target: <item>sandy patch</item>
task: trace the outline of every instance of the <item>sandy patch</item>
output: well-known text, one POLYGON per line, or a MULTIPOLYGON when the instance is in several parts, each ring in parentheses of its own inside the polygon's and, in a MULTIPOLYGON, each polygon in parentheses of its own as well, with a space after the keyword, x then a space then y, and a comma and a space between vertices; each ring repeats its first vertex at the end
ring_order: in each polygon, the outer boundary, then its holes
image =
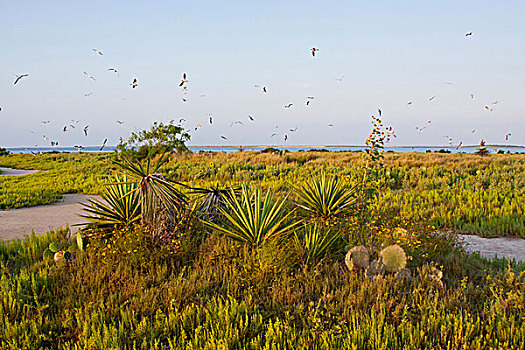
POLYGON ((0 210, 0 239, 7 240, 18 238, 23 239, 25 234, 30 234, 32 230, 37 234, 42 234, 53 228, 64 227, 68 224, 72 234, 79 230, 79 226, 71 226, 87 221, 77 215, 82 212, 80 203, 86 203, 89 198, 98 198, 95 196, 76 194, 64 194, 62 199, 58 202, 50 205, 44 205, 27 208, 4 210, 0 210))
POLYGON ((508 257, 517 261, 525 261, 525 239, 519 238, 502 237, 498 238, 484 238, 473 235, 459 235, 460 242, 467 252, 477 252, 482 256, 490 259, 495 257, 502 258, 506 258, 508 257))
POLYGON ((41 170, 32 170, 20 169, 16 169, 0 167, 0 176, 19 176, 33 174, 40 171, 41 170))

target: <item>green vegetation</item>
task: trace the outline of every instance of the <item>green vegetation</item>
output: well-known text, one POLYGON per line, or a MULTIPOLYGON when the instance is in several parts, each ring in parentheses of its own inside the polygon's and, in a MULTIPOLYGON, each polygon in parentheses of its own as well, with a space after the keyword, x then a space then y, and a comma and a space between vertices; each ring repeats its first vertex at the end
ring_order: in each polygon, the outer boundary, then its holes
MULTIPOLYGON (((467 348, 522 349, 525 345, 525 264, 497 259, 491 262, 474 255, 467 255, 458 246, 455 235, 436 230, 429 215, 413 220, 424 200, 433 200, 432 210, 440 207, 435 198, 423 195, 411 211, 402 211, 404 195, 422 194, 424 186, 467 197, 489 168, 494 173, 485 190, 503 191, 523 200, 523 157, 509 156, 422 155, 342 154, 307 152, 280 155, 246 151, 241 154, 183 155, 157 159, 154 167, 124 158, 118 165, 119 175, 113 174, 109 159, 86 154, 75 166, 83 166, 101 181, 90 189, 103 192, 107 204, 93 202, 88 209, 92 223, 75 237, 70 237, 67 230, 0 243, 0 348, 79 349, 201 349, 285 349, 436 349, 467 348), (90 169, 85 163, 96 160, 105 166, 90 169), (387 199, 395 194, 400 200, 387 199)), ((75 167, 61 174, 55 161, 42 162, 48 171, 37 175, 59 172, 65 179, 75 176, 75 167)), ((514 204, 506 198, 498 204, 513 214, 523 211, 523 201, 514 204)), ((476 208, 476 200, 455 204, 454 211, 476 208)), ((481 222, 500 224, 501 215, 484 215, 481 222)), ((21 177, 19 185, 32 182, 34 175, 21 177)), ((7 156, 6 161, 14 163, 24 156, 7 156)), ((522 215, 513 227, 523 229, 522 215)), ((497 206, 496 200, 482 206, 497 206)))
MULTIPOLYGON (((373 195, 373 210, 409 221, 426 221, 441 229, 454 229, 461 233, 470 233, 485 236, 513 235, 525 237, 525 155, 492 155, 483 157, 466 154, 406 154, 384 153, 383 167, 368 175, 368 183, 375 182, 373 195)), ((323 153, 309 152, 293 152, 282 155, 257 152, 174 155, 161 171, 166 178, 183 182, 194 187, 206 187, 211 183, 222 183, 224 188, 238 186, 243 182, 254 182, 262 189, 274 191, 276 196, 281 198, 287 195, 293 187, 300 186, 305 180, 322 172, 336 176, 347 184, 357 183, 363 178, 366 162, 361 153, 351 152, 323 153)), ((74 192, 96 194, 102 193, 106 179, 117 167, 110 162, 111 154, 66 154, 22 155, 16 154, 0 158, 0 166, 19 168, 46 170, 32 175, 0 178, 0 209, 51 203, 59 199, 61 194, 74 192)))

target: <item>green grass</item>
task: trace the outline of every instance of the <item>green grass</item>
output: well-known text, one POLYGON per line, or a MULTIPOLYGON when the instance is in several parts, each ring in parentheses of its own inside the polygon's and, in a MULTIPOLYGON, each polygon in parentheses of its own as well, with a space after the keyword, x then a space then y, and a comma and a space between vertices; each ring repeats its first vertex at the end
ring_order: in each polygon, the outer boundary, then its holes
MULTIPOLYGON (((468 154, 399 154, 385 153, 385 167, 379 179, 380 198, 375 201, 376 210, 398 216, 409 221, 428 221, 441 229, 454 229, 460 232, 485 236, 513 235, 525 238, 525 155, 492 155, 484 157, 468 154)), ((325 171, 351 183, 362 178, 363 161, 360 152, 296 152, 280 155, 257 152, 241 152, 230 154, 199 154, 174 156, 162 172, 168 179, 182 181, 194 186, 203 186, 214 181, 237 186, 243 182, 256 183, 261 188, 274 190, 277 197, 283 197, 311 176, 325 171)), ((50 154, 41 156, 25 155, 11 155, 0 158, 0 166, 47 170, 33 175, 0 179, 0 209, 30 206, 50 203, 59 199, 61 194, 74 192, 95 194, 102 193, 103 175, 109 175, 114 168, 110 162, 111 154, 50 154)))

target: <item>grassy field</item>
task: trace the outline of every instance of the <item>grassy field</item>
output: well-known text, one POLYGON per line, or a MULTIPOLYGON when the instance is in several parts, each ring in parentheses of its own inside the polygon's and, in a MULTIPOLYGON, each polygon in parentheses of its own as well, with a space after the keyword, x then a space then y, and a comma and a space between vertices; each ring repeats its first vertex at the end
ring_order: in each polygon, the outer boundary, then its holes
MULTIPOLYGON (((381 190, 378 198, 374 202, 376 212, 397 216, 407 221, 425 221, 441 229, 453 229, 458 232, 488 236, 512 235, 525 238, 525 155, 492 155, 485 157, 466 154, 398 154, 386 153, 384 161, 385 166, 376 179, 381 190)), ((360 153, 346 152, 296 152, 280 155, 256 152, 198 154, 174 156, 163 170, 163 174, 169 179, 182 181, 192 185, 200 185, 215 181, 221 182, 225 186, 246 183, 273 190, 282 196, 290 192, 292 185, 299 183, 312 174, 324 171, 347 179, 349 183, 359 181, 363 176, 364 162, 360 153)), ((55 202, 62 193, 82 193, 97 194, 102 191, 105 177, 115 169, 110 160, 111 154, 48 154, 39 156, 27 155, 13 155, 0 157, 0 166, 28 169, 41 169, 46 171, 29 176, 2 178, 0 182, 0 209, 23 207, 55 202)))
MULTIPOLYGON (((69 236, 67 230, 0 243, 0 343, 1 349, 523 349, 525 345, 525 264, 502 260, 487 261, 478 255, 467 255, 457 244, 455 235, 438 232, 435 227, 484 234, 523 234, 524 156, 514 155, 491 156, 419 154, 386 154, 383 170, 365 176, 364 162, 359 153, 298 152, 284 155, 244 152, 233 154, 200 154, 173 156, 161 170, 165 177, 194 187, 220 183, 222 187, 246 184, 253 190, 272 190, 276 197, 259 197, 247 187, 225 199, 222 206, 205 206, 206 198, 178 184, 167 185, 160 176, 140 175, 142 200, 133 204, 116 191, 115 198, 131 207, 140 205, 141 220, 128 225, 118 221, 105 226, 94 225, 83 231, 84 239, 69 236), (337 200, 308 205, 307 188, 324 183, 337 200), (363 271, 357 257, 345 264, 346 251, 359 245, 376 261, 363 271), (187 195, 170 202, 179 208, 171 217, 168 207, 159 206, 159 188, 165 194, 175 187, 187 195), (53 252, 66 249, 74 257, 66 262, 53 252), (145 211, 155 207, 164 215, 148 216, 145 211), (157 192, 148 192, 157 180, 157 192), (389 247, 398 253, 386 255, 389 247), (338 174, 337 186, 331 174, 338 174), (319 173, 326 171, 328 182, 319 173)), ((14 207, 13 193, 28 206, 51 200, 62 192, 100 193, 115 187, 102 186, 114 169, 108 154, 54 155, 39 156, 17 155, 0 158, 0 166, 46 170, 33 175, 0 179, 1 197, 5 207, 14 207)))

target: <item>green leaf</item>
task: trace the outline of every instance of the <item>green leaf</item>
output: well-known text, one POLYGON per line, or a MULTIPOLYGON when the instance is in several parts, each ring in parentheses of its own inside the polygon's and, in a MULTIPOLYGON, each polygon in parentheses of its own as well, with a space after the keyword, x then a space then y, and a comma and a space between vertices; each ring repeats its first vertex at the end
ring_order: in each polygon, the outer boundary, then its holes
POLYGON ((53 253, 55 253, 59 251, 60 249, 57 243, 53 242, 51 244, 50 242, 48 249, 53 253))

